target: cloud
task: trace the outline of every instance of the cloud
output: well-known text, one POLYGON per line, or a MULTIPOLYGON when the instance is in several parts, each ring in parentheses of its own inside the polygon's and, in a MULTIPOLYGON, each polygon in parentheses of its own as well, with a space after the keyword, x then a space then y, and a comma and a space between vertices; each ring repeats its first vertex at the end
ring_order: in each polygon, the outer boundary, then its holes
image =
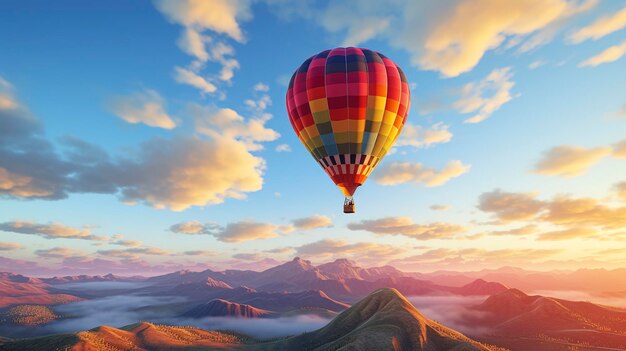
POLYGON ((613 145, 613 156, 617 158, 626 158, 626 139, 623 140, 613 145))
POLYGON ((504 249, 496 249, 492 250, 481 248, 465 248, 461 249, 441 248, 427 250, 422 253, 392 261, 389 264, 402 269, 411 269, 411 267, 419 267, 423 270, 446 269, 458 269, 459 266, 463 266, 465 270, 477 269, 496 266, 500 267, 505 266, 513 266, 526 265, 540 260, 544 260, 563 251, 559 249, 536 249, 526 248, 504 249))
POLYGON ((279 138, 280 134, 274 130, 265 126, 265 124, 272 116, 265 113, 258 117, 254 117, 246 119, 235 111, 228 108, 219 108, 205 107, 192 103, 189 107, 189 111, 195 120, 195 127, 198 132, 210 136, 215 137, 219 136, 239 141, 246 146, 248 150, 253 151, 263 149, 259 142, 264 142, 273 141, 279 138))
POLYGON ((193 28, 199 30, 203 30, 207 29, 219 33, 224 34, 240 42, 244 41, 244 36, 241 30, 238 20, 246 20, 251 17, 250 8, 250 4, 248 1, 214 0, 208 2, 201 0, 183 0, 179 1, 161 0, 153 0, 155 6, 169 21, 180 24, 188 28, 193 28))
POLYGON ((616 191, 618 196, 624 201, 626 201, 626 181, 624 182, 616 183, 614 187, 616 191))
POLYGON ((324 239, 318 241, 300 246, 295 248, 298 255, 318 258, 319 257, 358 257, 360 261, 368 261, 373 260, 380 264, 380 259, 388 259, 403 253, 407 250, 391 245, 365 242, 351 243, 344 240, 324 239))
POLYGON ((578 238, 583 238, 592 236, 596 234, 597 230, 593 228, 581 227, 574 227, 572 228, 566 228, 566 229, 547 232, 542 233, 538 236, 538 240, 554 241, 557 240, 566 240, 578 238))
POLYGON ((231 114, 232 119, 216 120, 212 135, 191 137, 179 136, 171 138, 155 137, 116 157, 110 155, 100 148, 76 138, 66 138, 61 141, 66 150, 60 154, 54 145, 43 137, 43 129, 39 121, 26 110, 22 107, 10 111, 0 110, 0 194, 6 197, 55 200, 67 197, 69 193, 98 193, 115 194, 127 203, 141 202, 157 208, 168 208, 175 211, 180 211, 192 206, 202 206, 222 203, 227 198, 244 199, 247 193, 262 189, 265 160, 250 153, 250 149, 260 149, 259 142, 276 138, 279 134, 263 126, 269 115, 242 121, 237 114, 231 114))
POLYGON ((571 34, 568 38, 569 41, 573 43, 580 43, 586 40, 591 39, 596 40, 626 27, 626 8, 623 9, 610 15, 600 17, 591 24, 580 29, 571 34))
POLYGON ((547 203, 546 210, 548 211, 542 215, 541 219, 554 224, 572 227, 595 226, 605 229, 621 229, 626 228, 626 206, 618 207, 608 207, 596 199, 590 198, 575 198, 564 195, 559 195, 547 203))
POLYGON ((81 252, 70 248, 62 247, 53 247, 55 248, 36 250, 34 252, 37 256, 45 258, 57 258, 80 257, 85 255, 81 252))
POLYGON ((170 227, 170 231, 176 233, 189 234, 193 235, 198 234, 205 234, 217 225, 211 224, 208 226, 203 224, 198 221, 186 221, 188 222, 183 222, 175 224, 170 227))
POLYGON ((545 65, 547 63, 543 60, 536 60, 532 62, 528 65, 529 70, 530 69, 534 69, 533 70, 545 65))
POLYGON ((453 77, 470 70, 477 65, 486 52, 503 46, 506 39, 512 36, 522 39, 529 34, 536 32, 575 12, 578 3, 561 0, 522 0, 516 1, 479 0, 475 1, 456 1, 441 3, 428 3, 409 1, 404 9, 404 25, 400 24, 402 30, 394 41, 396 45, 409 51, 412 56, 412 62, 424 69, 436 70, 449 77, 453 77))
POLYGON ((23 248, 23 246, 17 243, 1 242, 0 243, 0 251, 7 251, 18 250, 23 248))
POLYGON ((140 149, 138 160, 120 162, 118 168, 126 171, 123 175, 126 179, 119 179, 122 199, 129 202, 141 201, 157 208, 168 208, 174 211, 181 211, 191 206, 201 206, 221 203, 227 198, 242 199, 246 197, 245 193, 257 191, 262 188, 265 164, 264 160, 249 153, 245 144, 229 138, 216 136, 209 141, 198 138, 176 137, 172 139, 157 138, 144 143, 140 149))
POLYGON ((452 208, 450 207, 452 206, 440 204, 434 204, 429 207, 429 208, 434 211, 447 211, 452 208))
POLYGON ((554 176, 573 177, 581 175, 590 167, 598 162, 604 157, 611 153, 611 148, 607 147, 590 148, 588 149, 576 146, 562 145, 553 148, 545 152, 544 157, 535 166, 534 172, 543 175, 554 176))
POLYGON ((221 241, 230 243, 273 238, 290 231, 288 228, 269 223, 265 223, 248 220, 243 220, 236 222, 228 223, 225 228, 213 223, 202 224, 196 221, 183 222, 171 226, 170 231, 177 233, 194 235, 203 234, 211 235, 221 241))
POLYGON ((409 183, 422 183, 429 187, 433 187, 443 185, 453 178, 455 178, 469 171, 471 167, 470 165, 464 165, 461 161, 453 160, 448 163, 443 169, 439 170, 425 167, 420 163, 398 162, 384 163, 374 175, 374 180, 379 184, 388 186, 409 183))
POLYGON ((146 89, 146 90, 132 94, 129 96, 121 96, 113 98, 108 105, 112 112, 127 122, 133 124, 142 123, 153 127, 157 127, 165 129, 172 129, 176 127, 176 123, 171 116, 169 116, 165 110, 165 103, 163 98, 154 90, 146 89))
POLYGON ((276 146, 275 151, 280 152, 291 152, 292 150, 290 146, 291 145, 285 144, 280 144, 276 146))
POLYGON ((262 254, 256 253, 237 253, 239 254, 234 254, 232 257, 235 259, 239 259, 247 261, 257 261, 261 260, 265 258, 262 254))
POLYGON ((49 239, 65 238, 70 239, 78 239, 104 241, 109 237, 105 237, 93 235, 90 229, 81 229, 75 228, 58 223, 41 224, 29 221, 12 221, 0 223, 0 231, 39 236, 49 239))
POLYGON ((487 119, 497 110, 503 105, 512 99, 511 91, 515 84, 512 80, 513 75, 511 71, 511 66, 499 69, 495 69, 483 80, 466 84, 461 91, 461 97, 453 105, 459 112, 464 114, 475 113, 475 115, 465 120, 464 123, 478 123, 487 119))
POLYGON ((467 228, 461 225, 439 222, 424 224, 420 224, 414 223, 412 219, 408 217, 386 217, 374 220, 363 220, 359 222, 352 222, 347 225, 348 229, 355 231, 358 230, 363 230, 380 235, 402 235, 413 238, 422 240, 437 239, 449 239, 461 233, 465 232, 467 228))
POLYGON ((103 256, 121 258, 134 259, 138 259, 141 255, 164 256, 168 256, 172 255, 171 253, 162 249, 153 247, 133 247, 135 248, 121 249, 98 250, 97 253, 103 256))
POLYGON ((197 73, 191 70, 183 68, 177 66, 174 69, 174 77, 175 81, 182 84, 186 84, 194 87, 205 93, 211 94, 217 91, 217 87, 212 83, 205 78, 201 76, 197 73))
POLYGON ((259 92, 268 92, 270 88, 269 85, 268 85, 264 83, 260 82, 256 84, 255 84, 253 88, 254 91, 259 92))
POLYGON ((518 193, 504 192, 500 190, 495 190, 491 192, 484 193, 480 196, 478 208, 482 211, 494 214, 499 220, 505 222, 532 219, 544 208, 545 203, 536 199, 536 194, 530 193, 518 193))
POLYGON ((417 148, 427 148, 433 145, 441 143, 446 143, 450 142, 453 136, 451 132, 448 130, 449 126, 442 123, 437 123, 429 127, 424 127, 406 122, 401 134, 396 141, 394 145, 397 146, 411 146, 417 148))
POLYGON ((7 81, 0 77, 0 110, 12 110, 18 108, 19 104, 15 98, 13 92, 13 86, 7 81))
POLYGON ((185 251, 184 250, 183 255, 190 256, 213 256, 217 254, 213 251, 205 250, 191 250, 189 251, 185 251))
POLYGON ((240 221, 227 224, 226 227, 219 231, 212 233, 218 240, 231 243, 262 239, 267 239, 279 236, 278 230, 278 226, 270 223, 263 223, 252 221, 240 221))
POLYGON ((626 52, 626 41, 625 41, 617 45, 612 46, 606 49, 598 54, 587 59, 579 63, 577 67, 594 67, 602 64, 616 61, 622 57, 626 52))
POLYGON ((531 235, 536 233, 538 229, 536 225, 532 224, 529 224, 524 226, 512 229, 496 231, 492 231, 488 233, 488 235, 507 236, 505 235, 518 236, 524 236, 531 235))
POLYGON ((139 241, 129 240, 118 240, 111 242, 111 244, 116 245, 128 247, 139 247, 143 246, 143 242, 139 241))
POLYGON ((327 216, 317 214, 309 217, 299 218, 292 221, 292 222, 296 229, 301 230, 308 230, 320 228, 325 228, 332 227, 333 224, 331 219, 327 216))
POLYGON ((239 63, 234 57, 234 48, 217 37, 212 37, 203 33, 208 30, 218 34, 224 35, 241 43, 246 41, 240 26, 240 21, 251 19, 250 1, 244 0, 231 1, 227 0, 217 0, 208 2, 200 0, 184 0, 180 1, 154 0, 155 7, 171 22, 179 24, 185 27, 176 43, 182 51, 196 58, 187 68, 175 67, 175 78, 177 82, 194 86, 204 93, 213 93, 218 90, 216 85, 199 74, 204 67, 207 61, 216 62, 221 66, 220 72, 209 79, 230 82, 234 75, 234 70, 239 68, 239 63))

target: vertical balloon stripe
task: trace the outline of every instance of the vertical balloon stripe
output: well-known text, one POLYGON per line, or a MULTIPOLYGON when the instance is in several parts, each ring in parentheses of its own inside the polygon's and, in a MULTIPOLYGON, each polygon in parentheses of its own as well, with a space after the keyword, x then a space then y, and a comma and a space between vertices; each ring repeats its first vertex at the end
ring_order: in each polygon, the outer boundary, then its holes
POLYGON ((382 55, 381 54, 387 73, 387 97, 385 109, 382 122, 372 154, 381 158, 384 156, 383 147, 390 133, 396 118, 400 100, 402 87, 399 74, 395 64, 390 60, 382 55))
POLYGON ((334 145, 334 139, 330 139, 322 140, 322 135, 332 134, 332 130, 330 122, 330 117, 325 85, 326 85, 325 72, 326 59, 330 50, 327 50, 315 56, 309 66, 306 78, 307 93, 309 102, 309 106, 314 120, 314 125, 310 127, 309 134, 314 140, 313 144, 317 151, 317 153, 323 157, 333 153, 336 148, 334 145), (332 142, 330 146, 326 148, 326 143, 332 142))
POLYGON ((296 107, 301 125, 301 129, 300 132, 306 143, 306 148, 317 157, 319 158, 323 156, 316 151, 311 135, 309 135, 308 131, 313 124, 314 126, 314 121, 310 109, 306 85, 306 77, 309 66, 313 58, 309 58, 300 67, 294 80, 294 87, 293 91, 296 107))
POLYGON ((392 127, 391 131, 383 148, 383 156, 387 153, 392 146, 395 141, 400 133, 404 125, 409 107, 410 103, 409 98, 409 86, 406 77, 401 69, 396 65, 400 78, 402 87, 401 92, 400 100, 396 118, 392 127))
POLYGON ((349 140, 350 142, 349 148, 351 154, 358 154, 362 153, 362 148, 363 136, 365 129, 365 123, 367 111, 368 89, 368 80, 367 63, 362 50, 357 48, 348 48, 346 51, 348 95, 349 140))
POLYGON ((383 60, 377 53, 363 48, 368 66, 368 84, 369 90, 368 95, 367 112, 363 144, 363 153, 372 155, 377 137, 382 121, 385 109, 387 97, 387 75, 383 60))
POLYGON ((332 129, 332 137, 334 138, 337 148, 335 154, 345 154, 349 153, 348 144, 348 121, 346 75, 345 48, 337 48, 330 51, 326 63, 326 89, 332 129))

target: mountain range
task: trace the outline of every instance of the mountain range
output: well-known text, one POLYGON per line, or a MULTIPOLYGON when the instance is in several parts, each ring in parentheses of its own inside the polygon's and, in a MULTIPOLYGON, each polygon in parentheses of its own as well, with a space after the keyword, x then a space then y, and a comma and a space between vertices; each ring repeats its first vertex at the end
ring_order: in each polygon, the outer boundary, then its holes
POLYGON ((11 351, 50 350, 54 349, 81 350, 155 350, 197 349, 210 350, 226 349, 249 350, 360 350, 469 351, 482 351, 495 350, 425 317, 395 289, 380 289, 338 315, 330 324, 318 330, 297 336, 266 342, 261 341, 239 334, 221 331, 210 331, 189 327, 159 325, 143 322, 119 328, 103 326, 86 331, 54 335, 41 338, 0 341, 0 350, 11 351))

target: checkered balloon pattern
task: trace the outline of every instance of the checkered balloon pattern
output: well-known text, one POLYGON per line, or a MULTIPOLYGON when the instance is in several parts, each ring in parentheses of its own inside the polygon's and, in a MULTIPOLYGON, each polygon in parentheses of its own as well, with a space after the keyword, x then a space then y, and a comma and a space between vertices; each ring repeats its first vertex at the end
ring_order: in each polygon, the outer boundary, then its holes
POLYGON ((306 60, 296 71, 291 78, 286 97, 287 110, 291 124, 301 142, 346 196, 352 196, 357 188, 362 185, 373 170, 390 149, 402 130, 407 117, 410 101, 410 93, 407 80, 401 69, 391 60, 380 53, 363 48, 347 47, 324 51, 306 60))

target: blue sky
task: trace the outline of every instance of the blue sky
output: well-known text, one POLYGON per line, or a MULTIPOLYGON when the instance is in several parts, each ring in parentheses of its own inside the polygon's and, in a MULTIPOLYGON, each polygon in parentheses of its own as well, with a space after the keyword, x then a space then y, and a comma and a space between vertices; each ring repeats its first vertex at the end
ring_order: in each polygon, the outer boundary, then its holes
POLYGON ((0 167, 0 269, 48 275, 80 268, 85 272, 151 273, 186 267, 234 267, 259 269, 300 255, 317 262, 346 256, 364 265, 391 263, 407 270, 470 269, 515 265, 536 269, 624 266, 626 202, 626 79, 626 10, 620 2, 602 1, 529 0, 509 2, 491 0, 428 2, 395 1, 385 6, 373 1, 320 2, 191 0, 150 2, 18 1, 0 3, 0 116, 3 120, 0 167), (325 49, 345 45, 366 47, 382 52, 403 68, 411 85, 411 108, 406 127, 394 150, 356 194, 358 213, 350 216, 341 213, 342 195, 300 144, 289 123, 284 104, 287 80, 304 59, 325 49), (12 127, 24 122, 28 131, 18 135, 12 127))

